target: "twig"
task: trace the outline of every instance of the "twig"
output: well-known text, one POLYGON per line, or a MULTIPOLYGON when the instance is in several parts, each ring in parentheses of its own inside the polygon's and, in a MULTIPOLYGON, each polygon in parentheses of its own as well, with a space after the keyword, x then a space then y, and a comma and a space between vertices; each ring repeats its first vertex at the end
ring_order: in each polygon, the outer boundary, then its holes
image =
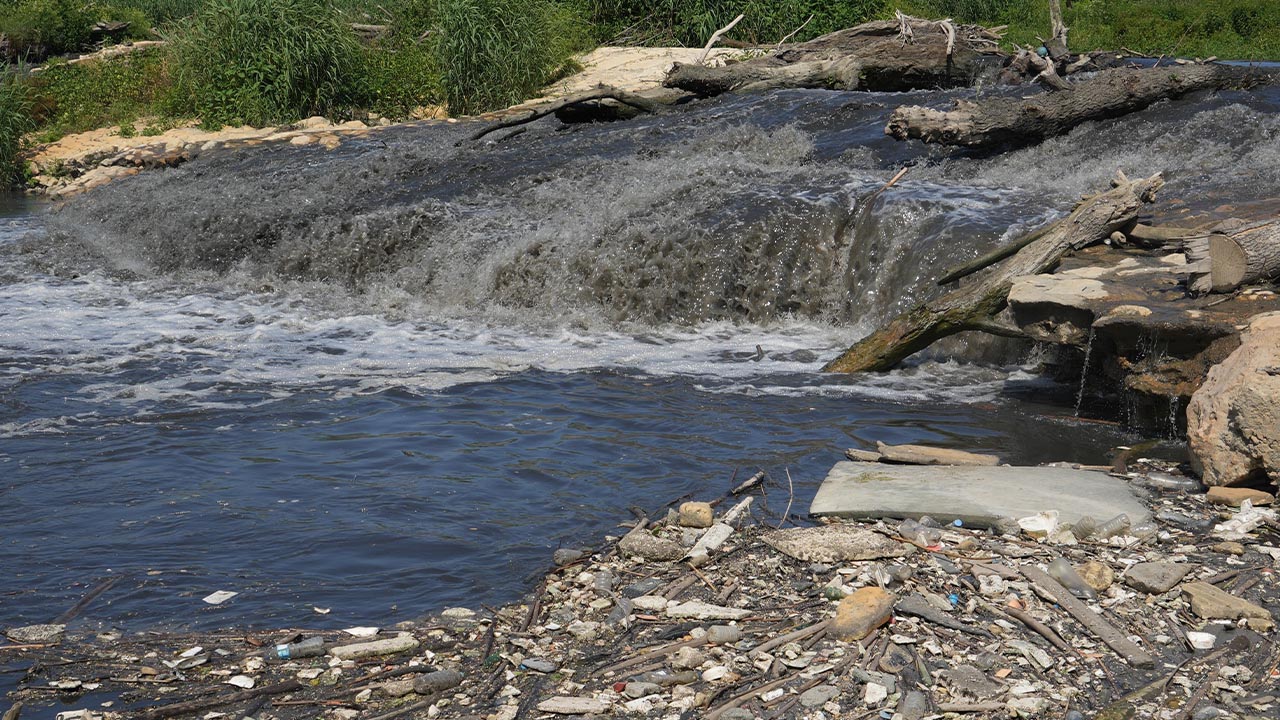
POLYGON ((1126 635, 1068 592, 1055 580, 1045 572, 1033 566, 1022 567, 1022 574, 1034 585, 1054 598, 1056 603, 1130 664, 1136 667, 1150 667, 1154 665, 1153 658, 1129 639, 1126 635))
POLYGON ((1006 606, 998 610, 1009 615, 1039 634, 1047 640, 1056 648, 1064 652, 1073 653, 1073 648, 1064 641, 1054 630, 1025 612, 1018 609, 1006 606))
POLYGON ((761 484, 766 476, 765 470, 760 470, 745 481, 729 492, 734 495, 738 495, 761 484))
POLYGON ((786 474, 788 482, 789 497, 788 502, 780 520, 775 529, 781 529, 783 525, 787 522, 794 499, 794 487, 792 479, 789 472, 789 468, 786 468, 786 474))
POLYGON ((54 624, 67 624, 73 619, 81 614, 86 607, 94 600, 117 583, 120 578, 118 576, 108 578, 100 583, 91 590, 75 605, 60 615, 51 622, 54 624))
POLYGON ((740 13, 736 18, 727 25, 720 29, 714 32, 703 49, 702 53, 697 60, 696 64, 700 65, 704 64, 712 48, 719 38, 730 30, 746 16, 740 13))
POLYGON ((139 720, 155 720, 195 713, 210 708, 257 698, 261 696, 279 694, 301 690, 304 686, 295 679, 281 683, 219 696, 213 698, 177 703, 146 709, 133 716, 139 720))
POLYGON ((368 718, 367 720, 391 720, 409 714, 409 713, 428 708, 435 703, 438 699, 433 697, 403 706, 390 712, 368 718))
POLYGON ((611 664, 598 669, 592 674, 603 675, 612 672, 618 672, 624 669, 652 660, 664 657, 684 647, 697 647, 707 642, 705 637, 667 644, 627 660, 611 664))
POLYGON ((1003 702, 984 702, 975 704, 953 703, 939 703, 937 707, 939 712, 970 713, 989 713, 998 711, 1006 708, 1003 702))
POLYGON ((802 629, 777 637, 752 649, 749 653, 751 655, 757 655, 761 653, 765 653, 774 648, 794 641, 798 641, 808 637, 816 633, 824 631, 830 626, 830 620, 819 622, 802 629))
POLYGON ((775 48, 775 52, 781 49, 784 44, 790 39, 797 34, 814 19, 815 15, 811 14, 808 19, 797 28, 780 40, 775 48))

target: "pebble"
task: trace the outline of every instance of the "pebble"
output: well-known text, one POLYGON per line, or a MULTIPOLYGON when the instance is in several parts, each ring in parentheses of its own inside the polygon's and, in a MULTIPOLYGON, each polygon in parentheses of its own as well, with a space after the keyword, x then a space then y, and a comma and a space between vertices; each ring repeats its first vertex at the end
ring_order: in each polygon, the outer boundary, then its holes
POLYGON ((1223 554, 1227 554, 1237 556, 1241 556, 1246 552, 1246 548, 1242 543, 1231 541, 1220 542, 1211 546, 1210 550, 1223 554))
POLYGON ((837 697, 840 693, 839 689, 833 685, 823 684, 809 689, 801 694, 799 698, 800 704, 808 708, 819 707, 832 700, 837 697))
POLYGON ((555 565, 560 566, 567 565, 584 558, 587 554, 584 550, 568 548, 562 548, 555 551, 552 558, 555 565))
POLYGON ((1206 498, 1209 502, 1239 508, 1244 500, 1250 500, 1254 506, 1271 505, 1275 500, 1275 496, 1268 492, 1247 488, 1217 486, 1209 488, 1206 498))
POLYGON ((625 686, 623 694, 630 698, 641 698, 650 695, 656 694, 662 692, 662 687, 656 683, 642 682, 628 682, 625 686))
POLYGON ((657 578, 648 578, 631 584, 623 588, 622 593, 624 596, 632 599, 648 595, 663 585, 663 582, 657 578))
POLYGON ((521 667, 530 670, 541 673, 552 673, 557 671, 560 667, 558 663, 544 658, 527 658, 521 662, 521 667))
POLYGON ((618 549, 625 554, 652 561, 672 561, 680 559, 686 552, 683 545, 668 539, 655 536, 642 530, 633 530, 618 542, 618 549))
POLYGON ((929 701, 926 695, 922 692, 918 690, 913 690, 904 694, 898 705, 897 711, 903 720, 919 720, 929 714, 929 701))
POLYGON ((461 684, 464 678, 462 674, 456 670, 444 669, 420 675, 413 680, 413 688, 416 693, 424 695, 443 692, 451 689, 461 684))
POLYGON ((944 676, 947 685, 955 695, 971 697, 977 700, 984 700, 993 697, 1002 692, 1002 687, 989 679, 983 672, 970 665, 959 665, 946 671, 944 676))
POLYGON ((1034 718, 1041 716, 1048 707, 1049 703, 1047 699, 1040 697, 1018 697, 1009 701, 1005 706, 1017 712, 1034 718))
POLYGON ((1107 564, 1096 561, 1088 561, 1076 568, 1078 573, 1088 586, 1099 593, 1105 591, 1114 583, 1115 573, 1107 564))
POLYGON ((682 647, 671 656, 669 661, 672 667, 678 670, 685 669, 694 669, 706 662, 706 655, 694 647, 682 647))
POLYGON ((709 528, 713 522, 713 508, 708 502, 685 502, 680 505, 678 513, 678 521, 681 526, 692 528, 709 528))
POLYGON ((632 600, 633 605, 636 609, 651 612, 657 612, 665 610, 669 602, 666 598, 659 596, 646 595, 637 597, 632 600))
POLYGON ((888 698, 889 691, 885 686, 875 682, 871 682, 866 684, 863 697, 863 702, 868 706, 877 706, 888 698))
POLYGON ((860 640, 868 636, 873 630, 889 621, 891 617, 895 597, 877 587, 863 587, 840 601, 835 619, 831 626, 831 631, 834 636, 843 640, 860 640))

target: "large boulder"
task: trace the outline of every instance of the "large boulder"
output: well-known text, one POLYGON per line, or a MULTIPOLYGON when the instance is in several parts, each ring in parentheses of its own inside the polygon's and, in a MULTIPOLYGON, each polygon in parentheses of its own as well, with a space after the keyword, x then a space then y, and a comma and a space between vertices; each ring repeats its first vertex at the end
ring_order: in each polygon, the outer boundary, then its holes
POLYGON ((1265 476, 1275 483, 1280 481, 1280 311, 1256 315, 1242 335, 1241 345, 1221 363, 1210 370, 1204 383, 1193 395, 1187 410, 1189 444, 1193 463, 1207 485, 1235 485, 1265 476))

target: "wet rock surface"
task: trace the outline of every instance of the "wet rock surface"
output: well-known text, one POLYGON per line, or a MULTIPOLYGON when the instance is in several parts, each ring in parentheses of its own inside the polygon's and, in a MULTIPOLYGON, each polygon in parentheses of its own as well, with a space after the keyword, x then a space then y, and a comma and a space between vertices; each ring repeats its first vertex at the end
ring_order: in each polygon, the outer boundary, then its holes
MULTIPOLYGON (((238 716, 267 719, 416 717, 508 719, 563 716, 769 718, 904 717, 1183 717, 1274 717, 1280 705, 1271 689, 1280 677, 1274 626, 1280 537, 1272 510, 1212 505, 1202 493, 1165 489, 1146 499, 1150 516, 1191 518, 1193 524, 1154 521, 1154 532, 1064 543, 1062 536, 1032 537, 1014 524, 1007 531, 949 526, 936 529, 926 549, 905 541, 902 520, 836 521, 805 529, 805 535, 839 538, 870 533, 903 548, 884 557, 823 561, 798 559, 774 546, 780 532, 751 522, 747 513, 716 503, 717 523, 729 524, 733 533, 699 566, 624 553, 613 540, 564 566, 553 566, 525 602, 501 608, 454 608, 360 638, 341 631, 235 631, 196 635, 119 635, 72 623, 60 644, 1 645, 4 661, 23 668, 10 699, 36 707, 85 708, 93 719, 238 716), (1060 557, 1077 569, 1096 594, 1077 602, 1156 660, 1152 668, 1135 667, 1051 598, 1037 579, 1060 557), (262 654, 282 642, 305 648, 312 637, 320 638, 328 654, 266 663, 262 654), (840 622, 856 606, 867 620, 860 632, 846 635, 840 622), (1239 545, 1239 555, 1220 552, 1225 541, 1239 545)), ((688 549, 700 534, 681 527, 675 514, 644 529, 644 535, 688 549)), ((1145 472, 1170 472, 1166 466, 1145 465, 1145 472)))

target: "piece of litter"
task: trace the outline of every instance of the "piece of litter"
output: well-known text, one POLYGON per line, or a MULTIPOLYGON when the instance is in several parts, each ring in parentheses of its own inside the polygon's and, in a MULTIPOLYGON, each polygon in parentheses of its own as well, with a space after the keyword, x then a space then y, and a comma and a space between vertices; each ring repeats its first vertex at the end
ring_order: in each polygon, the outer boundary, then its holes
POLYGON ((213 605, 218 605, 234 597, 240 593, 233 591, 219 590, 201 599, 206 603, 213 605))
POLYGON ((313 611, 319 614, 324 615, 331 613, 331 608, 322 608, 317 606, 313 606, 313 611))
POLYGON ((372 637, 378 633, 379 628, 375 627, 355 627, 344 629, 343 632, 355 637, 372 637))
POLYGON ((226 684, 228 684, 245 689, 250 689, 254 687, 255 683, 254 679, 245 675, 237 675, 226 680, 226 684))
POLYGON ((184 658, 192 657, 201 653, 204 648, 200 646, 196 646, 186 650, 179 654, 179 657, 184 658))

